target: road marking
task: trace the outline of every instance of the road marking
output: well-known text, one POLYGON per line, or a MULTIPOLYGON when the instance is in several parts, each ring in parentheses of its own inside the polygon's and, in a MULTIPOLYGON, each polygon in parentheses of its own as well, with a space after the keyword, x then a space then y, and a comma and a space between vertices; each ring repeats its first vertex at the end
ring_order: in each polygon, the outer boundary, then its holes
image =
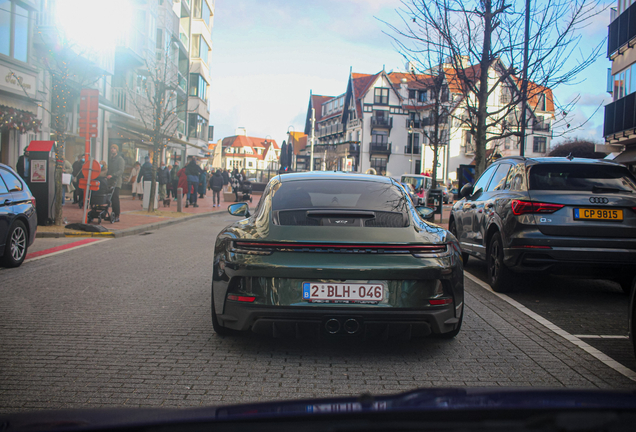
POLYGON ((465 271, 463 275, 484 289, 491 292, 543 326, 582 349, 609 367, 615 370, 630 379, 636 382, 636 372, 626 367, 587 343, 583 342, 580 338, 565 331, 508 296, 500 293, 494 292, 490 286, 479 279, 475 276, 465 271))
POLYGON ((91 238, 81 240, 74 242, 40 251, 27 254, 27 256, 24 262, 29 262, 41 259, 47 257, 59 254, 100 242, 108 241, 110 238, 99 239, 91 238))
POLYGON ((583 339, 629 339, 629 337, 628 336, 620 335, 574 335, 575 337, 583 339))

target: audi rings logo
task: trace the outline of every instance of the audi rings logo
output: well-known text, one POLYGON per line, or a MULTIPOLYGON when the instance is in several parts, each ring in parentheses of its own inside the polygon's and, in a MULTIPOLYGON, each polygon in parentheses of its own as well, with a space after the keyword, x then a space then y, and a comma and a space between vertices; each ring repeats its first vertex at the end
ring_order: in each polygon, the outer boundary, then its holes
POLYGON ((600 197, 592 197, 590 198, 589 199, 590 203, 597 204, 607 204, 609 203, 609 199, 608 198, 600 197))

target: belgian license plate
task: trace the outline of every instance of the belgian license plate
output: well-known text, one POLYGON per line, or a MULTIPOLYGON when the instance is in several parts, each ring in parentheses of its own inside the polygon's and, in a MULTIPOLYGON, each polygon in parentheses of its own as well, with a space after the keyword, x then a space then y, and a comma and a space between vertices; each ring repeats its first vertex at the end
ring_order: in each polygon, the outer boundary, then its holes
POLYGON ((623 221, 623 210, 619 209, 604 209, 582 208, 574 208, 574 219, 597 220, 602 220, 623 221))
POLYGON ((320 303, 378 303, 384 299, 385 286, 381 283, 346 283, 303 282, 303 299, 306 301, 320 303))

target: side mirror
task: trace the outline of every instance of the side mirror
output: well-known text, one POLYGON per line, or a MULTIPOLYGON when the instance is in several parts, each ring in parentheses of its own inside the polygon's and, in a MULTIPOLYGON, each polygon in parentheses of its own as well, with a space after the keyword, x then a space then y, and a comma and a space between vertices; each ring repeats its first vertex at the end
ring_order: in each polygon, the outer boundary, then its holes
POLYGON ((417 206, 416 209, 421 218, 427 221, 432 221, 434 217, 434 209, 424 206, 417 206))
POLYGON ((249 217, 250 215, 249 208, 247 203, 236 203, 229 206, 228 207, 228 211, 231 215, 235 216, 244 217, 249 217))
POLYGON ((460 192, 460 196, 463 198, 469 196, 473 194, 473 186, 471 183, 467 183, 461 188, 460 192))

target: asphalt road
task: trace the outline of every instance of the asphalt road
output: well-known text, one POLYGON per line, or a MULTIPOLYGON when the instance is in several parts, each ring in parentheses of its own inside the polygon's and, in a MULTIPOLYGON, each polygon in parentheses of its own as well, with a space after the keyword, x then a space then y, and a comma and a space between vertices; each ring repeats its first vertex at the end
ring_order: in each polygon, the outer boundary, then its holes
MULTIPOLYGON (((219 337, 213 332, 210 321, 210 278, 213 242, 218 230, 235 219, 227 214, 185 222, 145 234, 103 241, 26 263, 18 269, 0 269, 0 346, 0 412, 79 407, 131 406, 136 407, 181 407, 323 396, 394 393, 420 387, 512 386, 636 389, 636 382, 577 346, 467 278, 465 319, 461 333, 453 340, 377 341, 339 340, 284 340, 256 337, 219 337)), ((475 262, 469 271, 480 268, 475 262)), ((566 297, 553 299, 566 302, 566 297)))

